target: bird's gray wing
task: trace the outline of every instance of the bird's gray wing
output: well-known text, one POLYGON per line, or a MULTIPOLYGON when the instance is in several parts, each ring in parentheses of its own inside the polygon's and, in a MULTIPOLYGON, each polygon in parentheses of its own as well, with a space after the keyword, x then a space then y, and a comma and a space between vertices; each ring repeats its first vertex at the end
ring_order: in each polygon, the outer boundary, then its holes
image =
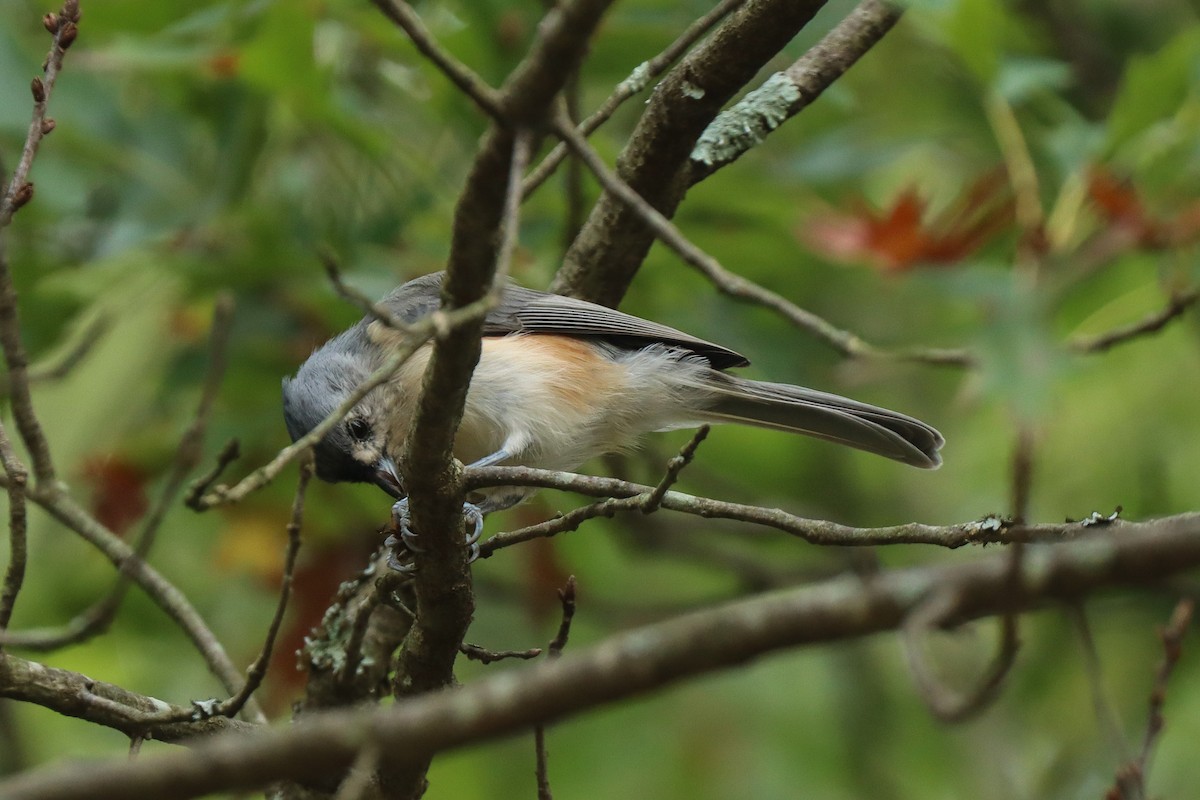
MULTIPOLYGON (((636 349, 653 344, 665 344, 688 351, 704 358, 716 369, 745 366, 750 362, 737 352, 666 326, 586 301, 524 288, 511 284, 505 290, 498 305, 485 318, 483 333, 490 336, 500 336, 514 333, 555 334, 598 339, 619 347, 636 349)), ((433 273, 406 283, 385 297, 381 303, 404 321, 412 322, 431 313, 440 306, 440 292, 443 273, 433 273)))

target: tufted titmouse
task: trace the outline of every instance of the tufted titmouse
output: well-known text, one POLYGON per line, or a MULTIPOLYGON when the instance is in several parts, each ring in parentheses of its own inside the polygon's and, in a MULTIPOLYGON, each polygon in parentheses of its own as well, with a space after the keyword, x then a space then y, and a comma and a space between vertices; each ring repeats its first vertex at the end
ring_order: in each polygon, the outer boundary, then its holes
MULTIPOLYGON (((597 455, 630 449, 644 433, 730 422, 798 433, 850 446, 923 468, 939 467, 943 437, 932 427, 908 415, 802 387, 742 379, 722 371, 750 363, 738 353, 665 326, 584 301, 509 285, 484 321, 481 357, 473 375, 455 445, 455 457, 473 466, 511 464, 568 471, 597 455)), ((395 465, 416 408, 422 375, 431 352, 427 343, 391 379, 368 395, 315 448, 316 474, 326 481, 373 482, 397 499, 405 496, 395 465)), ((384 361, 405 335, 368 316, 315 351, 292 378, 283 381, 284 417, 293 441, 317 425, 384 361)), ((441 272, 407 282, 387 295, 380 304, 402 321, 412 323, 440 307, 441 272)), ((477 515, 513 506, 535 491, 519 486, 482 490, 477 515)))

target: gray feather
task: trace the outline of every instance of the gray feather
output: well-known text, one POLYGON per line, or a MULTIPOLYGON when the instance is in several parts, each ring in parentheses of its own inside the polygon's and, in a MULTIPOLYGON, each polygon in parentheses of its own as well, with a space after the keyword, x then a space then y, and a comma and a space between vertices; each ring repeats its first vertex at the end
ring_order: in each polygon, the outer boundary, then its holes
MULTIPOLYGON (((305 435, 336 409, 353 390, 369 376, 371 368, 368 358, 374 348, 365 336, 363 325, 356 325, 327 342, 310 356, 301 366, 295 378, 283 378, 283 408, 285 424, 293 441, 305 435)), ((349 441, 342 427, 335 427, 314 449, 317 476, 328 481, 363 481, 371 479, 371 472, 351 458, 349 441)))
MULTIPOLYGON (((666 326, 585 301, 529 289, 510 284, 505 290, 498 305, 485 318, 483 333, 490 336, 501 336, 516 333, 555 334, 598 339, 628 349, 637 349, 653 344, 667 344, 703 358, 716 369, 745 366, 750 362, 737 352, 666 326)), ((383 305, 406 322, 414 322, 439 308, 443 272, 422 276, 399 287, 381 301, 383 305)))
POLYGON ((708 375, 709 403, 701 412, 701 417, 710 421, 733 422, 803 434, 835 442, 930 470, 941 465, 941 458, 938 451, 945 442, 940 433, 921 421, 898 412, 798 386, 752 381, 712 371, 708 375))

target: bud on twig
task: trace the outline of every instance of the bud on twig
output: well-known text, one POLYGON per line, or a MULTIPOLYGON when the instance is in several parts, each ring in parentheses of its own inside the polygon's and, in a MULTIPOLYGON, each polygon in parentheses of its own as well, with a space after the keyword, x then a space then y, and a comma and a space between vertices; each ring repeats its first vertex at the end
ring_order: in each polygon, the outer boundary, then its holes
POLYGON ((40 103, 44 102, 46 98, 45 86, 39 77, 34 77, 31 82, 31 91, 35 102, 40 103))
POLYGON ((80 17, 79 5, 78 0, 65 0, 62 10, 63 16, 72 21, 78 22, 80 17))
POLYGON ((60 18, 54 13, 50 12, 45 14, 43 18, 43 24, 47 31, 53 34, 57 33, 60 23, 60 18))
POLYGON ((68 21, 63 24, 59 32, 59 46, 64 50, 70 47, 76 38, 78 33, 78 29, 75 23, 68 21))
POLYGON ((27 182, 18 189, 14 195, 13 200, 13 211, 19 209, 28 203, 32 199, 34 191, 34 187, 32 183, 27 182))
POLYGON ((55 129, 56 123, 54 119, 50 118, 44 118, 41 124, 41 132, 44 137, 55 129))

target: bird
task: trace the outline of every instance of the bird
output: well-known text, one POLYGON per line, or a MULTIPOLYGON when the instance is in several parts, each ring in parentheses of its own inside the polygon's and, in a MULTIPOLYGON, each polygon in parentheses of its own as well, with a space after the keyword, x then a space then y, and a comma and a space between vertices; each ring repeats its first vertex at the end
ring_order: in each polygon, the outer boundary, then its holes
MULTIPOLYGON (((455 458, 471 466, 512 465, 571 471, 595 456, 631 450, 648 433, 719 423, 734 423, 800 434, 855 448, 924 469, 938 468, 944 439, 935 428, 909 415, 801 386, 745 379, 727 371, 751 363, 740 353, 667 326, 583 300, 529 289, 507 282, 483 322, 480 358, 470 382, 454 447, 455 458)), ((427 341, 391 377, 365 397, 314 447, 316 476, 328 482, 372 482, 397 501, 393 510, 407 547, 421 549, 407 526, 407 500, 398 464, 419 398, 422 376, 433 348, 427 341)), ((370 314, 314 351, 291 378, 283 378, 283 409, 286 428, 293 441, 307 434, 407 341, 407 333, 370 314)), ((412 324, 441 308, 442 271, 408 281, 385 296, 378 305, 402 323, 412 324)), ((485 514, 514 506, 536 491, 528 487, 492 487, 475 493, 463 508, 475 522, 472 554, 485 514)))

